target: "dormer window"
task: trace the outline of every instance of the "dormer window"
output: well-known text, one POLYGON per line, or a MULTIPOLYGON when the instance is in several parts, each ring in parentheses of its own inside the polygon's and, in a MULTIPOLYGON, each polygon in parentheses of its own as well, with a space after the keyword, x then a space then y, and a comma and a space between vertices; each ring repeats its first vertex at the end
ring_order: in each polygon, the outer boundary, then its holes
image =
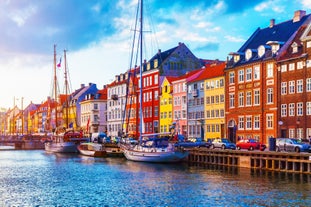
POLYGON ((247 49, 245 53, 245 59, 248 61, 252 56, 252 50, 251 49, 247 49))
POLYGON ((295 42, 291 45, 292 49, 292 53, 297 53, 298 51, 298 46, 296 42, 295 42))
POLYGON ((234 55, 233 58, 234 58, 234 62, 238 62, 240 59, 240 55, 234 55))
POLYGON ((154 68, 157 68, 158 66, 158 59, 154 59, 154 68))
POLYGON ((258 48, 258 56, 261 57, 265 54, 265 46, 264 45, 260 45, 258 48))
POLYGON ((150 62, 148 62, 147 65, 147 70, 150 70, 151 66, 150 67, 150 62))
POLYGON ((274 41, 268 41, 266 44, 271 46, 272 53, 275 54, 277 53, 280 48, 281 47, 279 46, 284 44, 284 42, 274 41))

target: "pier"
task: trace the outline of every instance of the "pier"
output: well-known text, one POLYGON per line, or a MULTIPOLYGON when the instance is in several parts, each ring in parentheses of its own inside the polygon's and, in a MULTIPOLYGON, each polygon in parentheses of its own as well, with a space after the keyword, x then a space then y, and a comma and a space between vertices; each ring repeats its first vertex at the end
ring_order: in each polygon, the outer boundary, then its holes
POLYGON ((259 169, 271 171, 282 172, 296 173, 307 174, 311 174, 311 153, 273 152, 275 151, 249 151, 227 150, 219 150, 204 148, 193 148, 189 150, 190 153, 187 161, 191 164, 195 164, 218 165, 232 167, 241 167, 253 169, 259 169))

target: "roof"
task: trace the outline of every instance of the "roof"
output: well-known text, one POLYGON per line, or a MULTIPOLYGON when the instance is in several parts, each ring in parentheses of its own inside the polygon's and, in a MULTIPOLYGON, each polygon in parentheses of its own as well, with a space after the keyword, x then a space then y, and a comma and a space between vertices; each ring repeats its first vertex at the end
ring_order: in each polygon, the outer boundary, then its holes
MULTIPOLYGON (((283 44, 287 42, 291 37, 306 21, 310 21, 310 14, 301 17, 300 21, 293 21, 293 19, 276 24, 262 29, 258 28, 235 54, 242 54, 240 61, 236 62, 230 61, 226 67, 232 67, 244 64, 248 64, 252 62, 258 61, 258 60, 267 58, 266 54, 260 57, 256 54, 252 56, 247 62, 244 55, 247 49, 251 49, 253 53, 256 53, 259 46, 264 45, 262 46, 267 46, 269 42, 277 42, 283 44)), ((270 50, 270 57, 273 57, 273 55, 270 50)), ((303 14, 304 11, 297 11, 303 14)))
POLYGON ((225 62, 221 62, 221 63, 214 65, 209 66, 211 67, 206 67, 203 71, 202 69, 202 73, 200 74, 195 78, 187 80, 187 82, 192 83, 190 82, 195 82, 203 80, 217 77, 222 76, 224 76, 224 71, 226 64, 225 62))
POLYGON ((295 34, 295 35, 290 42, 289 40, 287 45, 286 43, 286 47, 285 45, 280 52, 280 54, 278 58, 277 57, 277 61, 281 61, 289 59, 297 58, 302 56, 303 55, 303 51, 301 39, 300 38, 306 29, 307 27, 307 25, 304 25, 299 28, 299 29, 295 34), (292 52, 292 47, 291 47, 293 43, 296 43, 298 48, 298 51, 295 53, 292 52))

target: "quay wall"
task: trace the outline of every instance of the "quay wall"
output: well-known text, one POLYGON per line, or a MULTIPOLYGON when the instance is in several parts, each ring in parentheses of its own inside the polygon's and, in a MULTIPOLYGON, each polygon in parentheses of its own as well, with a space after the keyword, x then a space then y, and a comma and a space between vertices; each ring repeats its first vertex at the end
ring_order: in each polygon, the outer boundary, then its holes
POLYGON ((204 148, 193 148, 189 150, 189 155, 187 161, 190 164, 195 164, 218 165, 232 167, 241 167, 245 168, 265 170, 281 172, 299 173, 306 174, 311 174, 311 153, 293 153, 285 152, 263 151, 250 151, 228 150, 220 150, 204 148))

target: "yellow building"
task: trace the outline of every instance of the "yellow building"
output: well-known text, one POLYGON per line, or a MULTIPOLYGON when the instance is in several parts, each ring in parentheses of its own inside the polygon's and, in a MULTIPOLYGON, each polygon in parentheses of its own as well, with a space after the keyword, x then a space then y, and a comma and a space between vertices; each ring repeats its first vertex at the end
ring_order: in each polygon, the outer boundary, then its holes
POLYGON ((173 87, 172 86, 171 81, 175 80, 177 78, 171 77, 165 77, 161 85, 160 107, 160 131, 161 133, 166 132, 170 132, 170 127, 172 124, 173 118, 172 113, 173 111, 172 94, 173 87))
POLYGON ((208 74, 204 82, 205 87, 204 88, 204 95, 205 103, 204 107, 205 115, 205 124, 204 122, 205 130, 205 139, 214 138, 223 138, 226 136, 225 129, 225 82, 224 73, 225 63, 221 64, 215 65, 208 68, 208 74))

